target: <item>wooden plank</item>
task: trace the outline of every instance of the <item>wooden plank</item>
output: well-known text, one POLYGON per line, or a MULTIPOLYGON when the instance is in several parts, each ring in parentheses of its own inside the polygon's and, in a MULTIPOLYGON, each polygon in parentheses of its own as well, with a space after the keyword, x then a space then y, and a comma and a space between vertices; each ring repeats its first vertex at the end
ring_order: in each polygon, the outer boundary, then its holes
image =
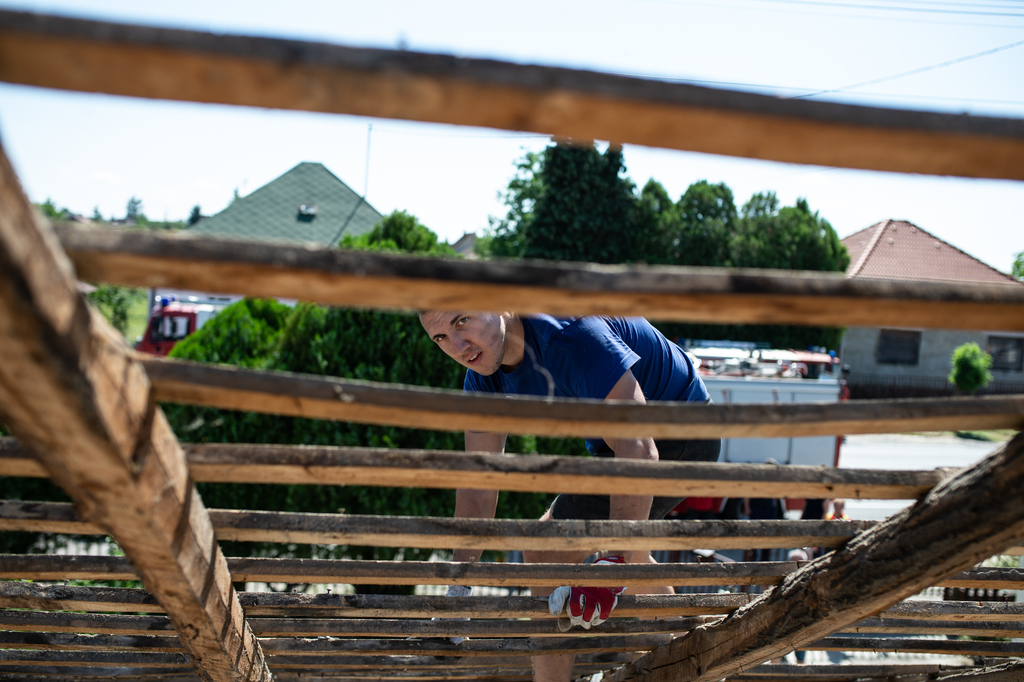
POLYGON ((927 654, 996 657, 1019 657, 1024 655, 1024 644, 1007 642, 985 642, 966 640, 958 641, 897 638, 870 638, 830 637, 797 648, 802 650, 825 651, 858 651, 883 652, 903 654, 927 654))
POLYGON ((985 428, 1018 428, 1024 425, 1024 396, 993 396, 883 401, 849 401, 838 403, 715 405, 664 402, 639 405, 634 403, 469 394, 460 391, 264 371, 169 360, 146 359, 141 361, 153 384, 153 395, 156 400, 289 416, 444 430, 476 430, 556 436, 689 438, 815 436, 821 435, 985 428))
POLYGON ((903 664, 899 663, 876 665, 866 664, 844 665, 796 665, 770 664, 760 665, 728 679, 735 680, 755 679, 760 680, 776 678, 781 679, 875 679, 904 678, 912 676, 926 676, 931 679, 946 671, 963 671, 976 669, 958 666, 928 663, 903 664))
MULTIPOLYGON (((302 583, 307 584, 455 584, 518 587, 567 584, 606 586, 654 586, 668 584, 679 587, 692 586, 775 585, 807 562, 669 563, 594 567, 590 565, 564 564, 516 564, 484 562, 395 562, 239 557, 227 559, 233 581, 302 583)), ((138 577, 127 558, 72 555, 0 555, 0 580, 132 580, 138 577)), ((991 589, 1019 589, 1024 578, 1022 569, 971 569, 939 582, 938 586, 948 587, 969 586, 991 589)))
MULTIPOLYGON (((422 620, 411 619, 307 618, 248 618, 249 625, 258 637, 292 636, 297 637, 335 636, 354 637, 519 637, 564 636, 553 620, 466 620, 450 619, 422 620)), ((168 618, 161 616, 0 610, 0 628, 13 631, 46 632, 65 632, 122 635, 148 635, 174 631, 168 618)), ((1012 638, 1024 638, 1024 621, 947 621, 870 618, 845 628, 844 632, 856 634, 906 634, 1012 638)), ((687 631, 717 619, 717 617, 691 617, 640 621, 613 620, 601 626, 601 635, 676 633, 687 631)))
POLYGON ((206 512, 188 475, 186 460, 162 412, 152 400, 151 387, 144 370, 125 345, 122 336, 78 294, 72 269, 49 228, 39 222, 5 155, 0 150, 0 357, 0 419, 42 463, 56 483, 76 502, 83 517, 107 530, 131 559, 152 592, 166 608, 199 674, 211 681, 263 680, 270 677, 254 637, 246 626, 206 512))
MULTIPOLYGON (((383 639, 362 638, 354 639, 321 636, 314 639, 295 637, 261 638, 260 643, 269 660, 279 660, 286 655, 296 662, 309 654, 329 657, 366 655, 475 657, 500 655, 514 657, 532 656, 538 652, 563 653, 589 652, 594 653, 612 653, 650 650, 671 640, 671 634, 648 634, 627 636, 566 637, 563 633, 561 637, 507 639, 503 638, 472 638, 457 645, 443 637, 421 639, 396 637, 383 639)), ((183 648, 176 636, 79 634, 69 633, 0 632, 0 650, 8 649, 52 651, 106 651, 184 653, 183 648)))
MULTIPOLYGON (((196 482, 338 485, 377 485, 452 489, 454 473, 460 487, 533 492, 559 492, 572 489, 587 494, 642 493, 663 496, 831 498, 862 499, 917 499, 956 470, 947 468, 928 471, 896 471, 844 469, 794 465, 782 467, 733 463, 656 462, 546 455, 520 455, 446 451, 252 444, 182 443, 191 473, 196 482)), ((46 471, 11 438, 0 438, 0 475, 46 477, 46 471)))
MULTIPOLYGON (((435 617, 462 618, 531 618, 550 619, 545 600, 526 597, 470 597, 357 595, 243 592, 237 595, 248 617, 327 618, 430 618, 435 617)), ((109 612, 160 613, 164 610, 150 594, 140 589, 67 586, 53 586, 0 580, 0 608, 43 610, 64 610, 97 613, 109 612)), ((661 617, 686 617, 728 613, 752 599, 746 594, 720 594, 660 596, 622 595, 615 614, 622 617, 654 616, 661 617)))
POLYGON ((363 49, 320 43, 205 33, 10 12, 0 15, 0 79, 16 83, 119 95, 361 115, 538 132, 582 139, 597 139, 789 162, 904 172, 1024 179, 1024 132, 1017 120, 886 109, 792 99, 591 72, 397 50, 363 49))
POLYGON ((1024 662, 1016 661, 962 672, 942 677, 943 682, 1019 682, 1024 676, 1024 662))
POLYGON ((1024 532, 1024 509, 1018 504, 1016 493, 1024 483, 1024 434, 1020 434, 988 457, 937 486, 925 498, 858 537, 844 547, 827 554, 787 577, 782 584, 738 613, 714 625, 701 627, 610 675, 610 682, 675 680, 700 681, 721 679, 839 630, 883 610, 931 585, 976 564, 979 560, 1008 546, 1024 532))
MULTIPOLYGON (((13 631, 81 633, 115 635, 150 635, 164 633, 175 633, 171 620, 164 616, 145 616, 139 615, 48 612, 0 609, 0 629, 13 631)), ((260 635, 259 631, 254 630, 254 634, 260 635)))
POLYGON ((671 640, 671 635, 662 634, 619 636, 567 637, 496 639, 468 639, 457 645, 444 638, 417 639, 401 638, 375 639, 343 639, 324 637, 313 639, 291 638, 263 638, 261 644, 270 660, 282 662, 285 657, 295 664, 314 655, 326 657, 328 663, 337 663, 329 659, 341 656, 364 655, 437 656, 470 657, 502 655, 512 657, 530 657, 538 654, 553 655, 582 652, 597 653, 614 653, 650 650, 671 640))
POLYGON ((63 225, 56 228, 82 279, 136 286, 194 288, 264 297, 292 297, 328 305, 400 309, 445 309, 484 302, 495 310, 514 310, 522 313, 640 315, 653 319, 715 323, 883 326, 1021 331, 1024 288, 1013 285, 978 285, 848 279, 833 273, 669 267, 612 266, 572 263, 448 260, 381 253, 281 245, 126 230, 99 230, 63 225))
MULTIPOLYGON (((231 510, 209 510, 217 540, 313 544, 331 544, 431 548, 470 548, 512 550, 593 550, 611 546, 627 549, 730 549, 817 546, 831 547, 843 545, 858 532, 871 527, 874 522, 805 520, 731 521, 714 520, 694 521, 666 520, 642 521, 546 521, 515 519, 459 519, 448 517, 412 517, 231 510)), ((0 501, 0 530, 92 534, 104 534, 102 529, 77 517, 71 504, 46 502, 0 501)), ((417 574, 419 563, 398 566, 417 574)), ((237 571, 238 562, 233 563, 232 572, 237 571)))
POLYGON ((942 601, 940 602, 909 600, 891 606, 880 615, 888 619, 978 621, 1013 621, 1024 620, 1024 603, 1006 602, 942 601))
POLYGON ((842 631, 857 634, 872 634, 877 633, 958 636, 1008 638, 1024 638, 1024 621, 947 621, 870 618, 846 628, 842 631))
POLYGON ((0 665, 36 665, 57 666, 106 665, 127 668, 135 667, 168 668, 176 672, 187 671, 190 661, 184 654, 170 653, 89 651, 41 651, 19 650, 0 650, 0 665))
POLYGON ((43 679, 49 682, 80 682, 93 679, 100 680, 150 680, 164 682, 198 682, 201 678, 188 674, 187 666, 179 670, 164 668, 145 668, 133 667, 129 669, 88 664, 76 666, 48 666, 43 662, 30 665, 0 665, 0 679, 13 679, 21 681, 28 679, 43 679))
POLYGON ((172 632, 170 636, 138 635, 122 635, 65 633, 15 632, 0 632, 0 649, 48 650, 71 651, 142 651, 168 653, 184 653, 184 649, 176 635, 172 632))
MULTIPOLYGON (((412 619, 248 618, 250 626, 258 637, 316 637, 320 636, 347 637, 512 637, 565 636, 554 620, 467 620, 451 619, 419 620, 412 619)), ((0 628, 13 631, 38 632, 59 632, 122 635, 148 635, 173 632, 173 627, 167 617, 118 614, 101 614, 0 610, 0 628)), ((687 631, 710 621, 714 617, 691 617, 643 621, 613 620, 602 626, 601 635, 656 634, 687 631)))

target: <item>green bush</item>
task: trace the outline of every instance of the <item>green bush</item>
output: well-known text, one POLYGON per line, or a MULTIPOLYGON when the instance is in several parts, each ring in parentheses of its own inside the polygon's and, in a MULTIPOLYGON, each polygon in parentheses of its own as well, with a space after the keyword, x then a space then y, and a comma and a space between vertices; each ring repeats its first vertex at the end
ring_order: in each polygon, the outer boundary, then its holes
POLYGON ((993 377, 989 371, 992 364, 992 356, 981 350, 977 343, 971 342, 962 345, 955 349, 951 359, 951 372, 948 378, 950 383, 955 384, 958 390, 968 393, 973 393, 988 384, 993 377))
MULTIPOLYGON (((446 388, 461 388, 465 370, 442 353, 423 331, 416 315, 330 308, 301 303, 293 309, 271 301, 243 300, 225 309, 196 333, 176 346, 171 356, 199 362, 224 362, 247 367, 446 388)), ((162 406, 180 440, 187 442, 267 443, 462 450, 463 434, 286 417, 169 404, 162 406)), ((198 485, 205 504, 212 508, 259 509, 267 510, 386 515, 450 516, 454 508, 454 491, 356 486, 266 485, 202 483, 198 485)), ((335 557, 389 560, 399 556, 407 560, 424 560, 430 557, 431 550, 345 546, 337 547, 226 542, 221 544, 228 555, 335 557)), ((516 518, 538 518, 547 507, 551 495, 502 492, 499 498, 498 516, 516 518)), ((510 436, 506 451, 517 452, 584 453, 581 441, 510 436)), ((377 591, 377 586, 362 586, 377 591)))

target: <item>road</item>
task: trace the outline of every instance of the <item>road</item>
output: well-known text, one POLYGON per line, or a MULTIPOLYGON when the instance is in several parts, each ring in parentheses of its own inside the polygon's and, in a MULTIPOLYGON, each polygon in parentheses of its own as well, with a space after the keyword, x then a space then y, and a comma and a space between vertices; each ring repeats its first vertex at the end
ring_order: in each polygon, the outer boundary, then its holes
MULTIPOLYGON (((919 435, 885 434, 848 436, 841 449, 840 467, 854 469, 883 469, 928 470, 943 467, 963 467, 971 465, 1000 447, 1001 443, 984 442, 958 438, 950 435, 919 435)), ((852 519, 867 520, 882 520, 908 505, 909 501, 885 500, 850 500, 847 504, 847 513, 852 519)))

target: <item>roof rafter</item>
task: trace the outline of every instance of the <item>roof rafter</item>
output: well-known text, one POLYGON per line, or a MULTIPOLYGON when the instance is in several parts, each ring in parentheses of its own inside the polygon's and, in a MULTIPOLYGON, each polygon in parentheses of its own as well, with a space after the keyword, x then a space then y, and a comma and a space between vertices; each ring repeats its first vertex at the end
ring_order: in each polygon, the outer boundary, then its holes
POLYGON ((77 294, 72 269, 51 231, 37 220, 5 154, 0 149, 0 357, 0 417, 47 469, 51 477, 75 500, 82 517, 105 528, 131 558, 146 585, 167 610, 196 669, 204 679, 215 682, 270 679, 258 642, 246 625, 224 559, 214 539, 213 528, 188 473, 186 459, 170 427, 152 398, 145 370, 129 352, 121 336, 77 294))

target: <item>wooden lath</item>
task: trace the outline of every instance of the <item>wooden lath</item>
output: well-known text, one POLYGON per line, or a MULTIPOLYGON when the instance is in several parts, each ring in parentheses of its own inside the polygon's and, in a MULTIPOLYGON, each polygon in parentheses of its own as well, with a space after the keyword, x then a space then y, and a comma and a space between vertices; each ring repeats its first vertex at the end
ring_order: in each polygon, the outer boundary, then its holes
POLYGON ((1016 120, 886 109, 797 100, 582 71, 393 50, 357 49, 327 44, 186 31, 6 12, 0 15, 0 79, 13 83, 130 96, 325 112, 488 127, 799 163, 892 171, 1024 180, 1024 126, 1016 120))
POLYGON ((145 287, 171 287, 309 300, 329 305, 408 309, 447 309, 459 301, 475 305, 484 300, 496 310, 561 314, 641 315, 656 320, 751 324, 855 325, 1024 331, 1024 293, 1013 285, 886 281, 847 279, 835 273, 712 268, 613 266, 568 263, 449 260, 358 251, 319 249, 236 240, 174 236, 126 230, 95 230, 62 225, 57 232, 81 279, 145 287))
MULTIPOLYGON (((869 521, 784 520, 722 521, 655 520, 651 521, 592 520, 458 519, 447 517, 409 517, 211 509, 209 513, 216 539, 229 541, 420 548, 429 549, 457 548, 498 550, 595 551, 608 546, 640 550, 742 549, 843 546, 858 533, 877 525, 869 521)), ((0 530, 90 535, 104 535, 104 528, 79 518, 69 503, 0 501, 0 530)), ((448 575, 441 570, 443 562, 431 562, 438 581, 451 580, 461 584, 514 585, 561 584, 532 582, 531 567, 520 567, 521 583, 504 566, 473 563, 448 575)), ((609 576, 602 585, 639 584, 660 585, 672 569, 653 566, 600 567, 596 573, 609 576)), ((735 565, 709 568, 697 580, 711 579, 711 568, 746 581, 735 565)), ((1005 549, 1005 553, 1021 554, 1024 549, 1017 542, 1005 549)), ((344 569, 352 574, 361 563, 345 562, 344 569)), ((308 582, 281 578, 269 582, 308 582)), ((9 574, 11 566, 0 568, 0 575, 9 574)), ((392 583, 402 571, 384 571, 393 574, 392 583)), ((1023 569, 1006 569, 1012 574, 1023 569)))
POLYGON ((76 288, 71 267, 49 230, 40 225, 5 155, 0 150, 0 357, 0 416, 55 480, 76 502, 83 517, 104 527, 131 556, 145 583, 167 609, 198 672, 207 680, 225 682, 270 678, 256 639, 248 630, 207 515, 188 473, 186 460, 163 414, 151 399, 150 384, 141 365, 129 353, 121 336, 95 311, 90 310, 76 288))
MULTIPOLYGON (((715 405, 664 402, 642 405, 626 402, 472 394, 459 391, 209 365, 181 361, 148 359, 141 360, 152 383, 155 400, 299 417, 432 429, 494 431, 552 436, 688 438, 809 436, 959 429, 1016 429, 1024 426, 1024 395, 827 403, 798 403, 715 405)), ((1018 312, 1024 320, 1024 304, 1018 312)))
MULTIPOLYGON (((404 487, 451 488, 451 476, 457 474, 461 484, 471 488, 534 492, 558 492, 569 489, 589 494, 649 494, 661 496, 892 499, 918 499, 956 470, 942 469, 930 471, 862 470, 798 466, 773 467, 757 464, 674 462, 659 462, 539 455, 514 455, 427 450, 252 444, 182 443, 192 477, 196 482, 343 485, 381 485, 404 487)), ((0 476, 47 477, 46 470, 12 438, 0 438, 0 476)))
MULTIPOLYGON (((971 568, 979 559, 1010 547, 1024 534, 1024 511, 1014 508, 1024 472, 1022 435, 980 465, 958 472, 905 472, 873 478, 862 472, 766 472, 757 468, 571 461, 454 453, 389 453, 359 449, 199 447, 181 451, 155 400, 407 426, 498 429, 556 435, 780 436, 960 428, 1021 427, 1024 397, 868 403, 844 406, 630 406, 527 400, 470 400, 451 392, 138 360, 75 293, 69 267, 53 234, 35 222, 5 158, 0 161, 0 413, 42 467, 9 441, 0 443, 0 471, 10 475, 50 475, 75 498, 81 517, 61 505, 5 505, 4 524, 56 531, 111 532, 129 557, 4 557, 2 565, 48 577, 141 578, 153 591, 0 582, 0 608, 32 610, 0 614, 14 632, 1 636, 0 678, 126 677, 152 680, 261 679, 272 669, 279 679, 529 679, 528 654, 578 650, 577 674, 618 669, 608 680, 818 679, 940 677, 998 682, 1021 677, 1020 663, 965 671, 934 666, 751 667, 792 648, 944 650, 986 656, 1019 656, 1014 644, 829 638, 834 632, 1018 635, 1024 615, 1019 604, 900 601, 926 585, 1017 587, 1020 570, 971 568), (592 583, 609 580, 589 567, 401 564, 222 558, 215 537, 270 541, 345 541, 412 546, 635 542, 714 542, 842 544, 854 527, 862 532, 834 553, 806 565, 620 567, 623 582, 700 581, 705 585, 778 584, 769 595, 725 594, 623 597, 615 615, 668 618, 654 623, 614 621, 592 638, 563 637, 541 600, 522 597, 390 597, 233 592, 230 580, 507 584, 592 583), (582 486, 601 493, 667 485, 678 494, 770 495, 919 498, 918 505, 875 527, 806 526, 708 525, 665 532, 656 523, 538 524, 205 511, 191 480, 444 485, 455 471, 486 489, 553 490, 582 486), (444 637, 472 636, 458 647, 444 637)), ((340 112, 499 127, 847 167, 1024 179, 1024 126, 1015 121, 802 102, 567 70, 276 40, 223 36, 0 12, 0 81, 118 94, 340 112)), ((749 323, 857 324, 1024 331, 1024 294, 1016 287, 851 282, 839 277, 772 272, 452 262, 62 228, 59 237, 82 279, 137 285, 167 285, 382 308, 444 307, 482 299, 501 309, 558 313, 643 314, 657 319, 749 323)))

